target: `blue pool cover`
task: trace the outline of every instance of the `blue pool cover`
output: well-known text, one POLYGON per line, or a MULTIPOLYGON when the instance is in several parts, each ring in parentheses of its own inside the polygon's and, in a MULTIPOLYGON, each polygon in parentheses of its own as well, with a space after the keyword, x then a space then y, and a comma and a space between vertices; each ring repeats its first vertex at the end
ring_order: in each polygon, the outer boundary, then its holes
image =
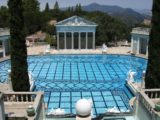
MULTIPOLYGON (((75 105, 76 101, 82 98, 92 99, 93 103, 93 108, 92 112, 94 116, 95 116, 101 113, 106 113, 107 109, 115 107, 121 112, 125 112, 129 110, 129 99, 133 96, 130 92, 125 85, 127 77, 127 74, 129 70, 136 72, 135 81, 138 82, 142 79, 142 71, 146 69, 147 60, 140 58, 132 56, 120 55, 47 55, 45 56, 28 56, 28 63, 29 69, 33 74, 36 81, 36 86, 35 91, 44 91, 45 93, 44 101, 48 106, 48 112, 52 109, 60 108, 65 109, 65 113, 75 113, 75 105)), ((5 82, 8 76, 7 72, 10 67, 10 61, 9 60, 0 63, 0 68, 1 72, 0 73, 1 82, 5 82)))

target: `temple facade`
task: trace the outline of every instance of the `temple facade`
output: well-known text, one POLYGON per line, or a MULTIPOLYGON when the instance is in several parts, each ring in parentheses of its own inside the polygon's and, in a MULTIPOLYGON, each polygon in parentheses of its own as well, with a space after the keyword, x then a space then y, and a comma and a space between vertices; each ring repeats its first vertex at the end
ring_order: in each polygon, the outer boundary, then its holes
POLYGON ((56 24, 57 42, 57 49, 95 49, 95 36, 96 28, 97 24, 93 22, 87 20, 78 16, 74 16, 59 22, 56 24))
POLYGON ((10 41, 9 40, 10 36, 9 29, 2 29, 1 27, 0 32, 0 44, 2 45, 2 49, 0 49, 0 55, 2 52, 2 56, 5 57, 6 57, 6 54, 8 54, 10 50, 10 41))
POLYGON ((145 28, 137 27, 138 28, 133 28, 131 34, 131 53, 136 54, 146 54, 144 55, 148 56, 148 46, 149 38, 150 30, 149 28, 145 28))

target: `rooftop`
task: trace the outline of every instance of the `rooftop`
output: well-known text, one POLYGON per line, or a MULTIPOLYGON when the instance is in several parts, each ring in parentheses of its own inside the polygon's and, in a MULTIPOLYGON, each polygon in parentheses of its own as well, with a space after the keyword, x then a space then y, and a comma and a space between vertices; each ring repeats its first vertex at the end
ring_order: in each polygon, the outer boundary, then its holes
POLYGON ((9 29, 7 28, 0 28, 0 36, 3 36, 10 35, 9 29))
POLYGON ((150 28, 136 27, 137 28, 133 28, 131 33, 133 34, 137 34, 148 35, 150 34, 150 28))

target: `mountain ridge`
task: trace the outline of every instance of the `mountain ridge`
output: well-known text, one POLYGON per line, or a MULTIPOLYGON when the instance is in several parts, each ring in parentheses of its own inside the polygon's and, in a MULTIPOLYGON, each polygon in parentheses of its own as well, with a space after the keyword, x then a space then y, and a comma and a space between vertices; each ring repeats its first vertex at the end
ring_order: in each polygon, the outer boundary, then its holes
POLYGON ((147 15, 148 14, 141 13, 131 8, 125 8, 115 5, 101 5, 97 3, 91 3, 91 4, 83 6, 82 7, 83 10, 90 12, 96 11, 100 11, 108 14, 114 17, 117 17, 121 19, 126 23, 130 25, 139 24, 137 23, 142 23, 144 19, 151 19, 151 16, 147 15))

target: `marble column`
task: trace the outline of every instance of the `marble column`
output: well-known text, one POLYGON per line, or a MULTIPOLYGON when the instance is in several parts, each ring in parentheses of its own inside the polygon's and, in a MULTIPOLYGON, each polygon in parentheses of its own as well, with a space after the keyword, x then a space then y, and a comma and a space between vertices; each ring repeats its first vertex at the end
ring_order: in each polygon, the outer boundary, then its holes
POLYGON ((3 40, 2 43, 3 53, 3 57, 6 57, 6 51, 5 44, 5 40, 3 40))
POLYGON ((64 32, 64 49, 66 49, 66 32, 64 32))
POLYGON ((131 53, 133 53, 133 43, 134 45, 133 35, 131 38, 131 53))
POLYGON ((148 56, 148 44, 146 47, 146 56, 148 56))
POLYGON ((59 51, 59 32, 57 32, 57 48, 59 51))
POLYGON ((74 32, 71 33, 72 41, 72 49, 74 49, 74 32))
POLYGON ((86 50, 88 47, 88 32, 86 32, 86 50))
POLYGON ((95 49, 95 32, 93 32, 93 49, 95 49))
POLYGON ((79 32, 79 40, 78 38, 79 42, 79 49, 81 49, 81 32, 79 32))
POLYGON ((137 54, 141 53, 140 52, 140 38, 138 36, 137 47, 137 54))

